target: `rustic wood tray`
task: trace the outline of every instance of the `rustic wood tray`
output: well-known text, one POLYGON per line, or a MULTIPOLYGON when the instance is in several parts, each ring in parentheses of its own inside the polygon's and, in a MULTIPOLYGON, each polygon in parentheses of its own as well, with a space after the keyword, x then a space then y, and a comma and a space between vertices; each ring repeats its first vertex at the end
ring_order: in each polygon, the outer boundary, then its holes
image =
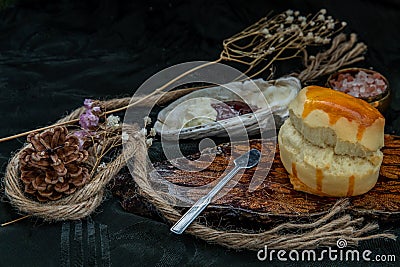
MULTIPOLYGON (((209 225, 228 227, 257 228, 273 223, 277 223, 281 221, 306 221, 326 213, 336 202, 338 198, 320 197, 294 190, 289 180, 288 174, 281 163, 279 153, 279 147, 270 147, 271 151, 275 150, 274 161, 266 179, 255 191, 251 192, 247 189, 254 173, 254 169, 246 170, 236 186, 225 195, 212 203, 206 210, 201 218, 209 225)), ((400 219, 400 136, 385 135, 384 157, 378 181, 375 187, 366 194, 349 198, 350 202, 349 211, 354 214, 372 217, 380 220, 389 221, 400 219)), ((155 166, 158 173, 165 179, 175 184, 194 187, 207 184, 219 178, 226 168, 231 168, 228 164, 231 153, 231 145, 222 144, 214 149, 219 152, 210 166, 199 172, 191 172, 180 170, 167 161, 158 163, 155 166)), ((145 198, 137 195, 133 183, 130 190, 124 192, 120 190, 116 193, 123 198, 122 204, 125 209, 132 212, 146 213, 146 210, 154 216, 154 207, 147 203, 145 198)), ((246 145, 235 143, 235 154, 241 154, 249 149, 246 145)), ((261 143, 260 140, 250 140, 250 147, 259 149, 261 143)), ((199 160, 192 163, 198 166, 206 163, 199 160)), ((201 154, 195 154, 190 157, 196 159, 201 154)))

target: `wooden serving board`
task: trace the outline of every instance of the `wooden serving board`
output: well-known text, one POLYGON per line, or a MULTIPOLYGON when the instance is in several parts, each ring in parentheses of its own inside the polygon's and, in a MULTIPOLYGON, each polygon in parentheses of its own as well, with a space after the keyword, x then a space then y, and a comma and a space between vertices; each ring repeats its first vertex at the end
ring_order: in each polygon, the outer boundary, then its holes
MULTIPOLYGON (((202 215, 202 219, 209 225, 244 229, 248 228, 255 229, 271 223, 278 223, 282 221, 306 221, 326 213, 338 199, 331 197, 321 197, 294 190, 289 180, 288 174, 280 161, 279 148, 270 144, 269 151, 275 151, 274 161, 266 178, 258 188, 252 192, 248 190, 250 182, 254 174, 254 169, 246 170, 237 184, 227 194, 210 204, 202 215)), ((349 198, 351 204, 349 208, 350 213, 366 216, 371 216, 380 220, 400 220, 400 137, 387 135, 385 137, 384 157, 378 181, 375 187, 366 194, 349 198)), ((231 155, 231 145, 222 144, 212 149, 208 153, 218 152, 212 163, 205 169, 199 172, 189 172, 178 169, 169 162, 160 162, 155 165, 157 172, 165 179, 175 184, 184 186, 195 187, 211 183, 220 177, 226 168, 231 168, 228 164, 231 156, 236 157, 248 150, 247 146, 240 143, 235 143, 235 154, 231 155)), ((147 203, 145 198, 136 196, 133 189, 128 193, 118 193, 123 199, 123 207, 129 211, 137 213, 146 210, 154 215, 154 207, 147 203)), ((201 160, 193 161, 193 167, 200 167, 207 163, 207 156, 203 152, 202 157, 206 158, 205 162, 201 160)), ((260 140, 250 140, 250 147, 260 149, 260 140)), ((199 158, 199 154, 195 154, 190 157, 194 159, 199 158)), ((263 168, 264 161, 258 165, 263 168)))

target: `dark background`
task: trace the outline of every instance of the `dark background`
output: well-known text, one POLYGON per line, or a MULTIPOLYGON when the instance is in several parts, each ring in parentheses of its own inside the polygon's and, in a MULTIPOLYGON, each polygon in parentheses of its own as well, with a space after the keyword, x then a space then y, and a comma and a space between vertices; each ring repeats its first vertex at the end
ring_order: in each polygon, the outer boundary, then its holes
MULTIPOLYGON (((131 96, 137 87, 153 74, 174 64, 197 60, 216 60, 222 48, 222 40, 240 31, 271 11, 280 12, 290 8, 305 14, 317 12, 320 8, 326 8, 329 15, 348 23, 347 31, 356 33, 368 46, 366 61, 356 66, 372 67, 387 77, 394 95, 390 110, 385 115, 387 122, 386 133, 400 134, 400 0, 310 1, 118 1, 104 0, 94 1, 18 1, 0 12, 0 138, 50 124, 81 105, 85 98, 106 99, 131 96)), ((124 212, 115 198, 110 196, 91 218, 80 221, 48 224, 39 220, 29 219, 0 229, 0 266, 90 266, 94 265, 107 266, 143 265, 173 266, 177 265, 204 266, 236 265, 241 266, 266 265, 257 261, 256 253, 243 251, 237 252, 207 244, 189 236, 176 236, 169 233, 168 226, 160 222, 124 212)), ((399 262, 399 242, 378 240, 361 244, 362 249, 370 249, 377 254, 396 254, 399 262)), ((11 154, 22 146, 24 138, 0 144, 0 161, 2 173, 11 154)), ((20 217, 5 200, 0 205, 0 223, 20 217)), ((382 226, 386 230, 400 234, 397 224, 382 226)), ((338 262, 322 264, 336 266, 338 262)))

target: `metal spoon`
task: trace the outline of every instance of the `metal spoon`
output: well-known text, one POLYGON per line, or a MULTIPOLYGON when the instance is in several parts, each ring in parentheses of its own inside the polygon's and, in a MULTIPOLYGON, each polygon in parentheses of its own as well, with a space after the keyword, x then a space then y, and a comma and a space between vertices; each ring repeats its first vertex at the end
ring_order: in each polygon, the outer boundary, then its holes
POLYGON ((202 197, 181 217, 174 225, 170 230, 174 233, 178 234, 182 234, 186 229, 194 220, 207 206, 215 195, 233 178, 240 169, 251 168, 257 165, 260 159, 261 155, 260 151, 256 149, 252 149, 234 160, 235 167, 212 188, 208 194, 202 197))

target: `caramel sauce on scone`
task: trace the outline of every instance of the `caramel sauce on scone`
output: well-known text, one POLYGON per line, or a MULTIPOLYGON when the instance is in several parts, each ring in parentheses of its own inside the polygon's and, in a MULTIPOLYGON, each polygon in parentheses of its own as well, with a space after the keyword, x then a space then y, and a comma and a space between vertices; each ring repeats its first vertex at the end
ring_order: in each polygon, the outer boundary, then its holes
POLYGON ((323 178, 324 178, 322 170, 317 168, 316 171, 316 188, 317 192, 322 192, 322 186, 323 178))
POLYGON ((343 117, 350 121, 357 121, 358 125, 357 140, 361 140, 366 128, 370 127, 377 119, 384 118, 378 110, 374 108, 365 101, 354 97, 342 92, 336 91, 332 89, 316 86, 308 86, 306 94, 307 97, 304 104, 304 109, 302 115, 304 119, 314 110, 318 109, 323 111, 329 115, 329 124, 334 125, 342 117, 343 117))
POLYGON ((353 175, 351 176, 350 176, 349 180, 349 184, 347 194, 347 196, 352 196, 354 191, 355 176, 353 175))

